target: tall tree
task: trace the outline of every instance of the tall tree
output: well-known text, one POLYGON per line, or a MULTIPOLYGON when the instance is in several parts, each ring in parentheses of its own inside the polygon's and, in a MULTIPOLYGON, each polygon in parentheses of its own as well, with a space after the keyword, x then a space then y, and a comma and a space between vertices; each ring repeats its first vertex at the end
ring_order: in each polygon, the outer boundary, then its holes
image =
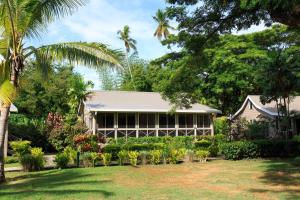
POLYGON ((1 76, 0 91, 1 102, 0 109, 1 113, 0 120, 0 182, 5 181, 4 168, 4 157, 3 153, 4 147, 4 137, 8 120, 9 110, 15 92, 6 92, 12 91, 19 86, 20 76, 26 67, 28 59, 33 59, 37 62, 37 66, 44 76, 47 74, 52 62, 61 62, 66 60, 72 63, 76 64, 80 63, 86 66, 98 68, 104 64, 111 63, 116 66, 120 66, 119 62, 121 55, 119 51, 111 50, 104 45, 99 43, 73 42, 69 42, 40 46, 41 47, 27 46, 24 41, 28 41, 28 39, 41 38, 50 22, 54 20, 68 15, 87 2, 86 0, 46 0, 42 1, 38 0, 1 0, 0 3, 0 25, 1 29, 0 48, 1 57, 3 58, 0 67, 1 76))
POLYGON ((250 28, 253 25, 258 25, 263 22, 267 27, 276 22, 282 23, 292 28, 300 29, 300 0, 167 0, 171 5, 166 9, 170 19, 175 19, 178 23, 179 34, 176 43, 182 45, 187 45, 193 42, 193 38, 198 40, 198 46, 203 46, 210 41, 214 41, 219 35, 250 28))
POLYGON ((235 112, 248 94, 260 94, 265 86, 256 80, 258 76, 257 72, 267 66, 273 59, 268 52, 275 47, 286 47, 291 53, 289 58, 298 58, 296 53, 299 49, 300 35, 295 31, 290 31, 284 26, 275 26, 264 31, 251 34, 241 35, 232 35, 228 34, 224 35, 214 42, 209 44, 200 52, 197 45, 203 39, 186 37, 186 40, 190 42, 189 45, 180 52, 168 54, 158 59, 154 60, 151 64, 161 69, 156 72, 160 84, 154 83, 153 88, 160 91, 174 103, 180 106, 188 106, 192 103, 199 102, 213 106, 222 110, 224 114, 231 114, 235 112))
POLYGON ((131 73, 131 68, 129 60, 129 54, 132 49, 135 53, 137 51, 136 44, 136 40, 130 37, 130 27, 127 25, 126 24, 123 28, 123 30, 119 30, 118 33, 120 37, 118 38, 124 42, 124 44, 126 52, 126 57, 127 65, 131 78, 132 79, 133 79, 132 72, 131 73))
POLYGON ((167 13, 163 11, 160 9, 158 9, 155 16, 153 16, 153 18, 158 24, 158 26, 154 34, 154 36, 161 40, 163 36, 166 39, 170 34, 169 29, 174 29, 173 27, 169 25, 169 21, 168 18, 167 13))

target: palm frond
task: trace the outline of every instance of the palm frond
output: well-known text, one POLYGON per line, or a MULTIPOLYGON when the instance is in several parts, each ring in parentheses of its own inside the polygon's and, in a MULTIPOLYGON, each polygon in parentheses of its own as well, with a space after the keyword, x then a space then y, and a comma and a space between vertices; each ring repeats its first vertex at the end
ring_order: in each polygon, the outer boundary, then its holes
POLYGON ((75 42, 69 42, 65 43, 62 43, 43 46, 37 49, 39 51, 43 51, 49 61, 68 61, 73 64, 81 64, 87 66, 87 67, 98 68, 108 64, 118 66, 116 67, 122 68, 120 63, 122 59, 123 61, 124 56, 122 52, 118 50, 109 49, 106 45, 99 43, 75 42))
POLYGON ((14 84, 11 84, 9 80, 7 80, 3 82, 0 86, 0 102, 4 104, 9 104, 13 102, 16 96, 16 88, 12 85, 14 84))
POLYGON ((41 74, 42 77, 46 79, 48 78, 48 74, 51 69, 52 65, 52 61, 51 56, 48 51, 47 51, 43 49, 38 49, 32 46, 31 46, 27 48, 26 47, 26 51, 28 51, 28 54, 26 54, 26 57, 28 57, 32 55, 32 54, 35 56, 36 64, 38 70, 41 74))
POLYGON ((39 37, 40 33, 46 30, 47 24, 54 20, 71 14, 75 11, 80 7, 86 4, 89 0, 22 0, 22 8, 19 9, 25 12, 25 19, 22 19, 25 28, 24 32, 25 36, 30 38, 39 37))

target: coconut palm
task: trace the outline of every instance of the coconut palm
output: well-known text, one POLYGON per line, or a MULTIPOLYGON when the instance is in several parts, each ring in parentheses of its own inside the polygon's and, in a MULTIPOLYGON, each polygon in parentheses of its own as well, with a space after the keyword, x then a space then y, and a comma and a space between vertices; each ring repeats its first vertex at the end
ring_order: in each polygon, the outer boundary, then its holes
POLYGON ((42 74, 46 76, 48 70, 53 62, 62 62, 67 61, 73 64, 81 64, 85 66, 97 68, 107 64, 112 64, 121 67, 119 63, 122 56, 119 51, 109 49, 108 47, 100 43, 72 42, 68 42, 46 45, 38 47, 28 45, 23 41, 30 41, 31 39, 42 38, 48 25, 54 20, 58 19, 70 14, 78 8, 86 3, 88 0, 0 0, 0 53, 1 57, 0 70, 0 95, 1 99, 0 108, 1 115, 0 116, 0 182, 5 181, 3 156, 4 144, 4 139, 8 118, 10 105, 16 95, 16 90, 18 87, 20 76, 26 67, 28 62, 34 60, 42 74))
POLYGON ((124 44, 126 51, 126 56, 127 64, 131 78, 132 79, 131 67, 130 66, 129 59, 129 54, 131 50, 134 50, 135 53, 137 51, 136 44, 136 40, 130 37, 130 27, 127 25, 126 24, 123 28, 123 30, 119 30, 118 33, 120 37, 118 38, 124 42, 124 44))
POLYGON ((154 34, 154 36, 161 40, 163 36, 166 39, 170 34, 169 29, 174 29, 173 27, 169 25, 169 21, 167 17, 167 13, 162 11, 161 9, 158 9, 155 16, 153 16, 153 18, 158 24, 158 26, 154 34))

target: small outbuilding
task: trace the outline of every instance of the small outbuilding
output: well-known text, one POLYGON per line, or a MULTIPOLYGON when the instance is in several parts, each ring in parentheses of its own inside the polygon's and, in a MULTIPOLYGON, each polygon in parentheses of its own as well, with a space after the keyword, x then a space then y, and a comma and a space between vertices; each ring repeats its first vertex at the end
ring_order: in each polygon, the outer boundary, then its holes
POLYGON ((214 135, 213 122, 214 116, 221 113, 221 111, 202 104, 193 104, 189 109, 181 108, 174 109, 173 106, 158 93, 152 92, 104 91, 94 91, 87 95, 85 100, 81 104, 79 110, 79 115, 92 133, 114 138, 123 137, 168 136, 186 136, 190 135, 194 136, 201 135, 214 135))
MULTIPOLYGON (((248 95, 241 107, 230 119, 235 120, 239 118, 243 118, 250 122, 257 121, 266 121, 270 123, 269 130, 269 135, 270 135, 274 134, 275 130, 280 128, 277 122, 278 116, 278 112, 276 102, 274 101, 271 102, 266 104, 262 104, 260 100, 260 95, 248 95)), ((291 101, 289 105, 289 109, 291 114, 291 128, 290 132, 294 134, 296 134, 300 133, 300 120, 299 116, 300 112, 300 96, 295 96, 291 101)))

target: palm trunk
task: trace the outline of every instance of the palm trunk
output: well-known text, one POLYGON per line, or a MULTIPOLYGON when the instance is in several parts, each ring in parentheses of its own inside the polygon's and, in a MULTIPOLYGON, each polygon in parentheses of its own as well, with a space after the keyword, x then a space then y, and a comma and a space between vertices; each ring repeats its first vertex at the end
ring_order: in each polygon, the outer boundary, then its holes
MULTIPOLYGON (((5 182, 4 163, 4 146, 6 131, 7 128, 10 109, 10 107, 11 103, 2 103, 0 106, 0 151, 0 183, 5 182)), ((15 70, 20 66, 22 66, 23 62, 22 64, 20 60, 19 61, 15 60, 12 62, 10 80, 11 84, 13 84, 16 88, 17 86, 19 72, 15 70)))
POLYGON ((0 183, 5 182, 4 165, 4 148, 5 136, 8 119, 10 107, 9 105, 4 105, 6 106, 1 106, 0 111, 1 111, 0 118, 0 183))

